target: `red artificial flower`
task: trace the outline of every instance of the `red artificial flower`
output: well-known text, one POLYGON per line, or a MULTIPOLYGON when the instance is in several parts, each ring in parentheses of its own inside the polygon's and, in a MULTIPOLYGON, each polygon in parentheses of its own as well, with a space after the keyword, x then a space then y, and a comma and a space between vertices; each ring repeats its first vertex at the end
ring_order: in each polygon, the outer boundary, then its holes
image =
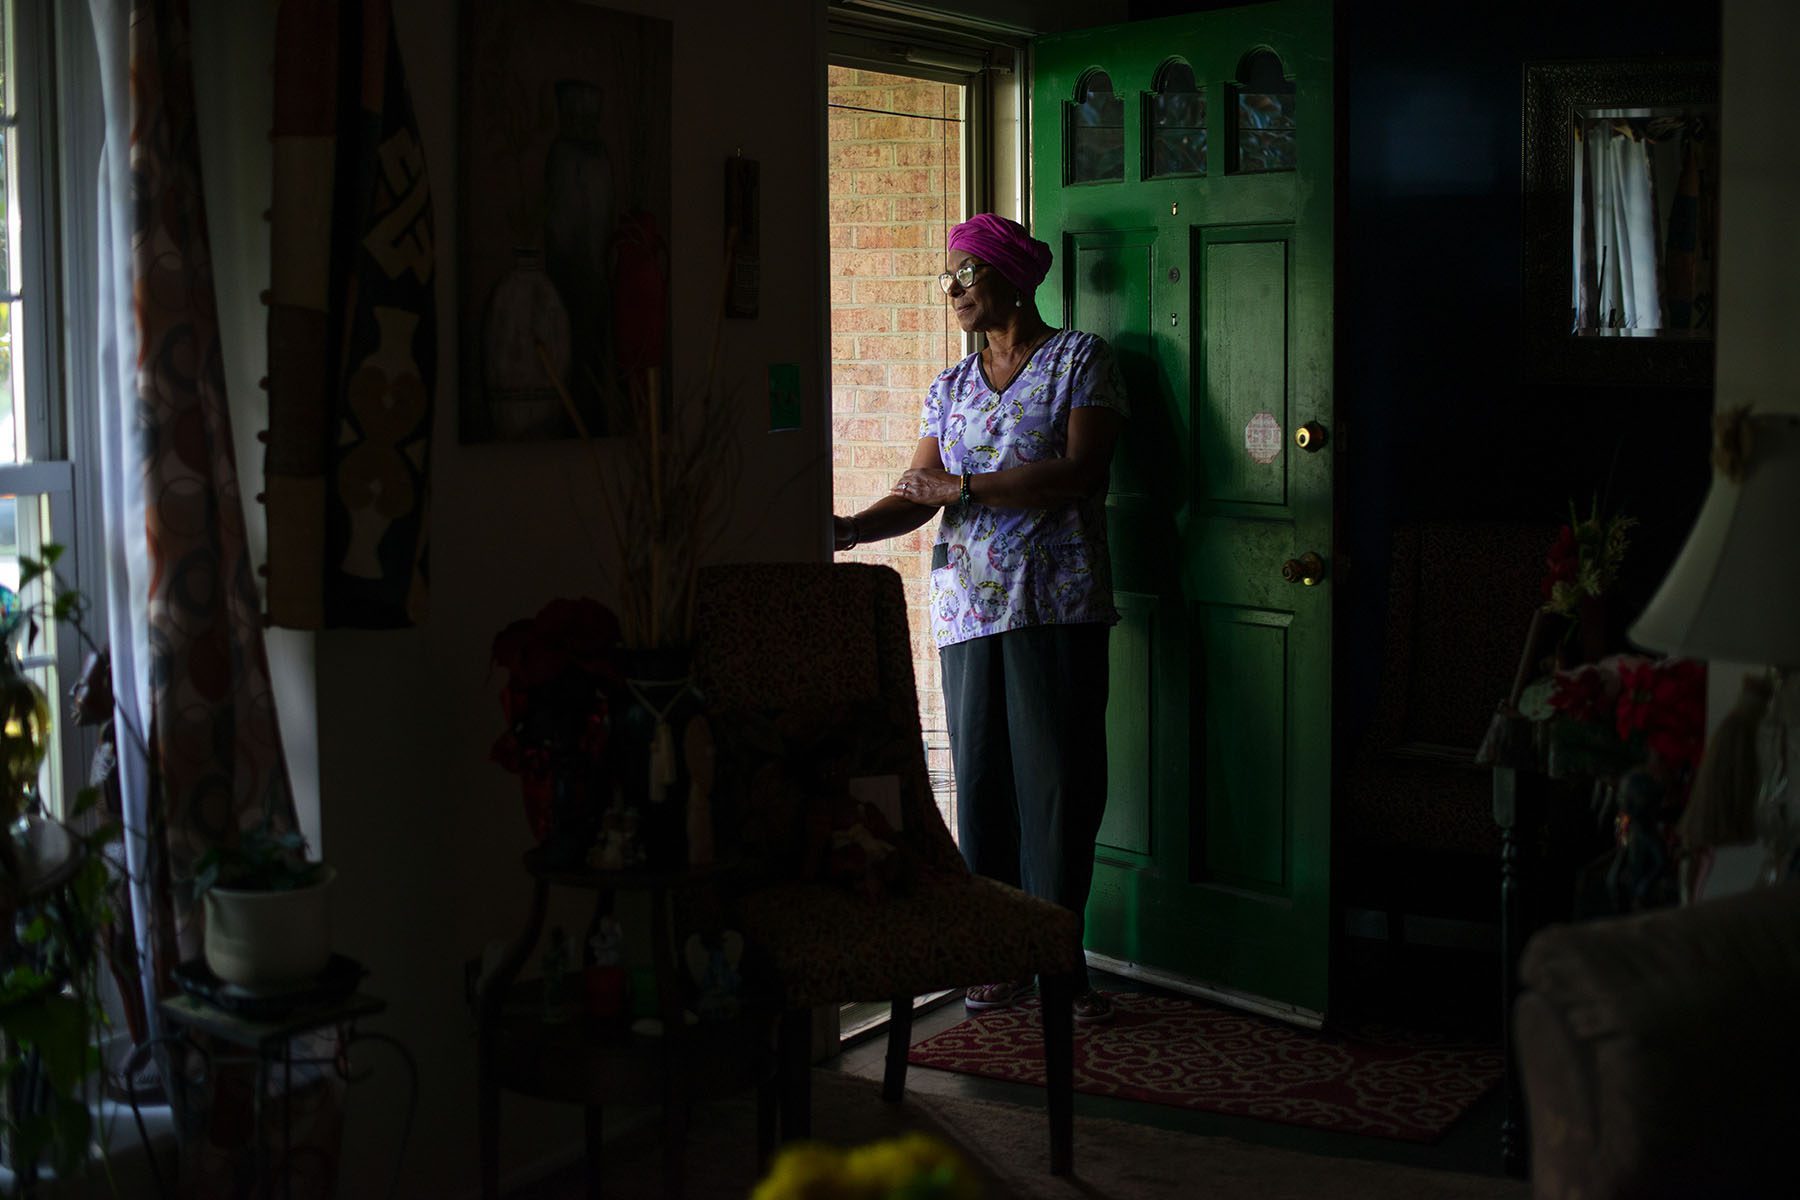
POLYGON ((1577 579, 1579 571, 1579 546, 1572 526, 1564 523, 1544 562, 1548 571, 1541 583, 1542 598, 1549 601, 1556 583, 1572 583, 1577 579))
POLYGON ((1601 723, 1611 716, 1619 689, 1619 681, 1616 675, 1590 664, 1571 671, 1556 671, 1550 702, 1552 708, 1573 720, 1586 723, 1601 723))
POLYGON ((1694 660, 1674 659, 1620 668, 1621 690, 1616 713, 1616 732, 1623 741, 1640 736, 1649 752, 1671 770, 1682 771, 1698 767, 1704 748, 1705 688, 1705 663, 1694 660))
POLYGON ((611 610, 591 599, 558 599, 551 601, 533 619, 514 621, 496 636, 491 651, 493 663, 508 670, 508 689, 533 689, 554 680, 571 666, 592 674, 612 675, 611 658, 620 640, 620 625, 611 610))
POLYGON ((541 823, 548 820, 548 789, 559 774, 580 781, 579 763, 597 764, 604 758, 610 730, 607 688, 619 678, 613 659, 620 641, 620 626, 612 611, 592 599, 557 599, 544 606, 534 618, 512 622, 493 639, 492 661, 509 673, 499 695, 507 729, 493 744, 489 757, 505 769, 522 777, 528 814, 538 835, 541 823))

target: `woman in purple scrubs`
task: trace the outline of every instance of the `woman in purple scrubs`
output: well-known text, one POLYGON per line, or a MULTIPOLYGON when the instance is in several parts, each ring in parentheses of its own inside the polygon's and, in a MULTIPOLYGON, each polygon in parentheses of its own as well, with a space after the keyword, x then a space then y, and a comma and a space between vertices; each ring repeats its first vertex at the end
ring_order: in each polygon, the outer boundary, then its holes
MULTIPOLYGON (((941 660, 958 801, 958 841, 970 869, 1084 914, 1106 791, 1105 719, 1109 629, 1116 621, 1103 511, 1112 455, 1128 405, 1112 351, 1097 335, 1053 328, 1040 315, 1033 294, 1050 270, 1052 250, 1009 219, 983 213, 951 231, 941 285, 963 331, 986 334, 987 347, 943 372, 929 388, 913 462, 886 497, 859 513, 834 518, 837 549, 902 535, 943 513, 933 553, 930 614, 941 660)), ((1030 994, 1033 980, 1000 980, 968 989, 965 1003, 972 1009, 1014 1006, 1030 994)), ((1089 1023, 1111 1018, 1108 999, 1078 980, 1075 1017, 1089 1023)))

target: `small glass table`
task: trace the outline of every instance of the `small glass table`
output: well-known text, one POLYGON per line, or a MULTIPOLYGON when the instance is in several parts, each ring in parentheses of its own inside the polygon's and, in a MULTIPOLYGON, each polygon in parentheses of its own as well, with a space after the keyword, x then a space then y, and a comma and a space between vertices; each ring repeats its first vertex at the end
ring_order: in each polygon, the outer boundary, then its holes
POLYGON ((499 1105, 502 1090, 585 1106, 589 1188, 598 1194, 602 1105, 660 1103, 664 1113, 664 1194, 679 1197, 684 1185, 682 1159, 688 1108, 694 1102, 758 1088, 758 1147, 765 1159, 773 1147, 775 1103, 774 1011, 745 996, 735 1017, 690 1023, 685 1016, 684 981, 676 966, 671 896, 686 893, 723 899, 736 872, 728 865, 665 869, 638 867, 619 870, 553 867, 535 851, 525 854, 524 865, 533 882, 533 899, 526 925, 479 994, 480 1044, 478 1106, 482 1197, 495 1200, 499 1197, 499 1105), (543 931, 551 886, 597 891, 600 906, 622 891, 649 894, 652 960, 661 1033, 655 1037, 632 1032, 627 1020, 579 1017, 553 1022, 541 1018, 541 986, 516 981, 543 931))

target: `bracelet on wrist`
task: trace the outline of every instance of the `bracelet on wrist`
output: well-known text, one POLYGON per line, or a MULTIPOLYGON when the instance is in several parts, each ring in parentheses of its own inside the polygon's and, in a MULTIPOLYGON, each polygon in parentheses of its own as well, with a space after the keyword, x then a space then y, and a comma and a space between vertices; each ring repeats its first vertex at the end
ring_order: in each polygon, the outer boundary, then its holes
POLYGON ((970 472, 965 468, 961 475, 958 503, 965 506, 970 502, 971 498, 970 482, 971 476, 970 472))
POLYGON ((854 549, 859 543, 860 539, 856 518, 853 516, 847 518, 850 529, 850 539, 848 543, 844 548, 846 550, 854 549))

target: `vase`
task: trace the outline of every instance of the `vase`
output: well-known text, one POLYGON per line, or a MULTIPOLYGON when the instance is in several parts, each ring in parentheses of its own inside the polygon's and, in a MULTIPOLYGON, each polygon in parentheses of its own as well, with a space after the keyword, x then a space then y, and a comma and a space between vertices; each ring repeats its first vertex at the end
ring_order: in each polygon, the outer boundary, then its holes
MULTIPOLYGON (((602 92, 598 85, 578 80, 559 80, 554 87, 558 131, 547 152, 545 167, 545 269, 563 300, 575 338, 569 391, 579 410, 590 420, 604 412, 603 389, 611 373, 607 368, 608 296, 607 242, 612 233, 614 189, 612 166, 601 132, 602 92)), ((619 431, 594 427, 594 435, 619 431)))
POLYGON ((614 774, 625 801, 640 808, 643 846, 650 867, 673 870, 689 864, 689 809, 694 777, 685 752, 687 727, 702 711, 702 699, 692 679, 690 656, 684 648, 620 651, 624 698, 614 749, 614 774))
POLYGON ((17 667, 10 642, 0 640, 0 655, 7 661, 0 665, 0 789, 3 793, 4 823, 9 826, 33 808, 37 789, 38 773, 48 748, 51 734, 51 714, 48 700, 42 689, 17 667))
POLYGON ((326 891, 335 877, 335 869, 326 865, 312 885, 285 891, 254 891, 211 887, 205 894, 204 960, 211 971, 226 982, 253 991, 290 989, 318 976, 331 961, 331 945, 326 891))
POLYGON ((567 385, 571 374, 571 342, 569 317, 558 291, 545 271, 543 255, 526 247, 513 249, 514 265, 491 292, 484 330, 484 386, 493 434, 502 441, 560 437, 568 429, 556 383, 567 385), (544 359, 549 359, 551 372, 546 371, 544 359))

